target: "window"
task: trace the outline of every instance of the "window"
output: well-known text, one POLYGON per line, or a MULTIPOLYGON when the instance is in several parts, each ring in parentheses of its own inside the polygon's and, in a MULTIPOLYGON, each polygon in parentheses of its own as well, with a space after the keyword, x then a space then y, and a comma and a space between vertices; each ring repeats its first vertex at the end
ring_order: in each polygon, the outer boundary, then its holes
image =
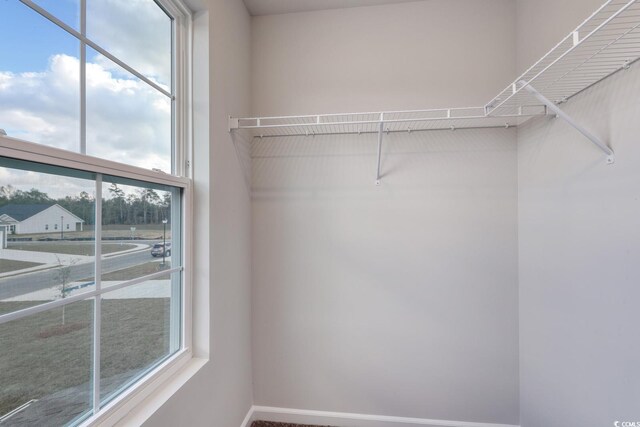
POLYGON ((0 58, 0 127, 7 135, 0 134, 0 214, 15 220, 7 244, 17 256, 2 268, 12 273, 0 278, 0 424, 71 425, 92 423, 116 408, 118 401, 164 367, 190 356, 188 318, 190 286, 184 264, 190 204, 190 181, 187 177, 188 127, 187 66, 189 11, 176 0, 13 0, 0 2, 0 58), (58 233, 43 233, 51 223, 58 233))
POLYGON ((63 0, 58 2, 43 0, 22 3, 12 0, 0 2, 0 15, 5 18, 0 43, 0 57, 4 58, 0 72, 0 126, 9 136, 145 168, 172 172, 175 137, 172 133, 173 125, 175 85, 172 68, 174 20, 152 0, 92 0, 86 2, 86 11, 80 16, 79 1, 63 0), (81 17, 79 30, 68 24, 76 16, 81 17), (58 26, 46 18, 62 19, 58 26))

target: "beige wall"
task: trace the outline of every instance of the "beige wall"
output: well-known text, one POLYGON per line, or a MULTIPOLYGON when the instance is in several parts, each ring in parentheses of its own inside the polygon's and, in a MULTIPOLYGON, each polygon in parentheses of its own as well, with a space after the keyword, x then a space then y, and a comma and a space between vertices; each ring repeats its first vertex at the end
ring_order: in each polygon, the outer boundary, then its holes
POLYGON ((565 108, 610 142, 618 155, 616 165, 606 166, 602 155, 573 130, 555 119, 534 120, 517 132, 494 130, 418 133, 385 137, 382 186, 374 187, 375 141, 371 135, 259 140, 253 146, 252 206, 246 193, 245 143, 227 138, 225 114, 280 114, 481 105, 564 36, 600 4, 600 0, 428 1, 381 7, 254 18, 250 21, 239 1, 211 1, 211 145, 197 147, 199 199, 207 221, 199 224, 200 235, 212 235, 195 270, 213 284, 196 298, 196 314, 211 309, 210 330, 200 341, 213 360, 149 420, 148 425, 239 425, 251 402, 251 366, 253 370, 255 404, 387 415, 521 424, 525 427, 612 425, 614 420, 637 420, 637 403, 640 399, 636 322, 638 233, 637 166, 638 65, 573 99, 565 108), (253 312, 248 302, 249 263, 253 262, 253 312), (252 316, 253 366, 248 321, 252 316))
MULTIPOLYGON (((417 133, 385 136, 382 186, 375 187, 376 139, 374 135, 265 139, 253 143, 253 347, 255 404, 262 405, 394 416, 518 424, 517 252, 516 131, 496 130, 417 133)), ((515 3, 511 1, 435 0, 394 5, 252 18, 252 102, 254 114, 280 114, 481 105, 512 79, 515 71, 515 3)))
POLYGON ((513 80, 515 72, 515 3, 511 0, 428 0, 394 5, 255 17, 252 21, 252 85, 253 113, 257 115, 278 115, 312 113, 420 109, 430 108, 482 106, 513 80))
POLYGON ((518 74, 526 70, 550 50, 603 4, 605 0, 517 0, 517 45, 518 53, 517 58, 518 74))
MULTIPOLYGON (((636 361, 640 350, 637 313, 640 243, 640 205, 638 193, 640 150, 637 140, 640 129, 637 118, 640 114, 640 69, 637 64, 629 70, 621 72, 570 100, 563 108, 579 122, 604 139, 616 151, 616 164, 607 166, 604 154, 562 120, 538 119, 518 129, 519 198, 521 422, 523 427, 610 426, 616 421, 637 421, 640 398, 640 370, 636 361)), ((519 0, 519 49, 522 57, 535 57, 552 45, 551 40, 569 32, 600 5, 600 0, 547 1, 519 0)))
POLYGON ((640 112, 640 68, 636 65, 572 99, 565 107, 566 111, 610 144, 616 153, 616 164, 607 166, 604 154, 581 135, 561 121, 552 119, 536 120, 519 130, 519 239, 520 263, 521 419, 523 427, 562 427, 570 425, 613 425, 613 421, 636 420, 640 398, 640 370, 636 361, 640 350, 637 313, 640 243, 640 206, 638 193, 640 150, 636 140, 640 130, 637 119, 640 112))
POLYGON ((194 298, 196 322, 197 352, 199 356, 208 355, 210 362, 199 372, 147 421, 147 426, 188 426, 235 427, 240 425, 252 403, 250 332, 251 307, 250 296, 250 199, 245 182, 245 169, 227 130, 227 114, 249 114, 250 18, 241 0, 212 0, 207 3, 208 14, 199 14, 199 32, 209 30, 208 64, 202 64, 202 56, 196 56, 196 77, 200 83, 195 91, 196 115, 209 109, 209 117, 200 117, 196 124, 196 132, 200 132, 200 138, 196 139, 194 162, 196 213, 195 231, 196 235, 195 274, 198 284, 194 298), (209 327, 199 329, 204 317, 209 327))

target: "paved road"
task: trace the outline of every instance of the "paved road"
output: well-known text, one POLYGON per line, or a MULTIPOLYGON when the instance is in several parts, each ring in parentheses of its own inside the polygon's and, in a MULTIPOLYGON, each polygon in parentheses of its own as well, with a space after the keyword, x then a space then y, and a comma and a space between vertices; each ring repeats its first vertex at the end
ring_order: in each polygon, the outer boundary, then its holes
MULTIPOLYGON (((0 279, 0 300, 17 296, 58 285, 61 284, 59 268, 46 270, 19 275, 0 279)), ((143 251, 128 253, 121 255, 116 255, 102 259, 102 272, 106 273, 145 263, 153 260, 150 254, 150 250, 143 250, 143 251)), ((89 263, 76 265, 69 267, 69 282, 89 278, 89 281, 93 281, 95 264, 92 262, 89 263)))

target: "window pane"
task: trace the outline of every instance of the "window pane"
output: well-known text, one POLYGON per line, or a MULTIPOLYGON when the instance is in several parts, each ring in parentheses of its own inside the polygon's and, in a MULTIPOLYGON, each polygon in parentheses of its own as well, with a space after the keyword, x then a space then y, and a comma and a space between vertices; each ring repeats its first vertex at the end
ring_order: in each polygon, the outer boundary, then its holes
POLYGON ((79 0, 33 0, 33 2, 37 4, 63 22, 75 29, 79 31, 79 24, 80 20, 79 15, 79 0))
POLYGON ((142 74, 169 88, 171 84, 172 36, 172 22, 166 13, 152 0, 92 0, 87 2, 87 36, 107 51, 132 67, 142 74))
POLYGON ((87 49, 87 154, 123 163, 150 169, 159 169, 167 173, 172 172, 171 99, 129 73, 92 49, 87 49))
POLYGON ((101 371, 101 401, 106 401, 160 363, 167 357, 178 350, 180 341, 180 273, 173 273, 136 285, 106 293, 102 300, 101 371))
POLYGON ((73 37, 18 1, 0 1, 0 16, 3 20, 0 29, 0 128, 5 130, 9 136, 68 150, 79 151, 79 42, 73 37))
POLYGON ((179 213, 176 219, 175 209, 180 207, 172 204, 175 191, 168 187, 128 180, 124 180, 111 177, 103 177, 103 238, 115 244, 120 244, 128 251, 125 255, 110 257, 102 261, 102 284, 106 287, 155 273, 179 265, 179 246, 174 244, 172 225, 176 220, 179 225, 179 213))
MULTIPOLYGON (((88 291, 94 289, 95 252, 94 248, 95 184, 93 174, 79 172, 0 157, 0 230, 2 246, 0 253, 0 301, 9 301, 35 305, 88 291)), ((113 253, 122 250, 116 245, 109 245, 103 249, 113 253)))
MULTIPOLYGON (((91 377, 93 330, 93 300, 71 304, 0 325, 0 402, 0 417, 7 416, 1 424, 7 426, 65 425, 88 413, 91 409, 92 395, 91 377)), ((14 311, 29 305, 23 302, 0 302, 0 308, 3 312, 14 311)))

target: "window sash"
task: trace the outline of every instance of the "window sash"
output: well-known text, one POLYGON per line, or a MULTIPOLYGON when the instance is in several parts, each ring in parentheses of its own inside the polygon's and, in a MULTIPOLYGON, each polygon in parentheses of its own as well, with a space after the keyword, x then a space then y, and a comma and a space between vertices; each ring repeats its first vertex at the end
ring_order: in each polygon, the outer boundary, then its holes
MULTIPOLYGON (((0 324, 59 307, 81 300, 91 298, 110 291, 134 285, 164 274, 184 271, 183 264, 185 260, 184 240, 187 235, 186 230, 185 218, 189 218, 190 207, 191 181, 186 178, 177 177, 105 160, 75 153, 72 157, 68 151, 31 143, 0 135, 0 156, 19 161, 18 169, 46 172, 48 168, 53 167, 53 173, 71 177, 78 176, 95 182, 95 211, 94 215, 95 225, 95 290, 6 314, 0 316, 0 324), (168 186, 179 191, 172 190, 172 218, 177 219, 176 229, 178 237, 173 244, 174 253, 179 254, 179 267, 154 273, 107 287, 103 292, 101 288, 102 226, 102 191, 103 175, 110 180, 120 181, 124 184, 138 186, 145 184, 168 186), (63 155, 68 159, 62 160, 63 155)), ((4 161, 0 161, 0 166, 9 167, 4 161)))
POLYGON ((190 180, 187 178, 124 164, 61 149, 30 142, 7 136, 0 135, 0 156, 71 169, 114 176, 184 188, 190 186, 190 180))
MULTIPOLYGON (((33 164, 33 157, 42 160, 42 146, 35 144, 18 141, 14 144, 12 138, 0 137, 0 155, 11 153, 10 159, 19 161, 17 168, 43 172, 47 171, 66 176, 81 176, 94 182, 95 188, 94 280, 95 289, 9 313, 0 316, 0 325, 82 301, 93 300, 94 319, 93 323, 92 388, 93 395, 92 410, 76 422, 83 422, 101 414, 104 407, 113 400, 117 401, 121 392, 134 385, 160 365, 189 350, 191 345, 190 326, 187 322, 190 305, 190 277, 185 271, 183 263, 187 260, 185 240, 191 203, 190 197, 191 193, 190 182, 186 179, 152 172, 153 178, 163 177, 166 183, 159 179, 141 179, 136 175, 148 175, 151 171, 129 166, 127 171, 117 170, 111 168, 113 162, 81 155, 83 162, 76 162, 72 159, 61 160, 55 156, 49 157, 49 162, 43 165, 33 164), (172 253, 179 266, 149 274, 106 287, 102 287, 102 229, 104 225, 102 220, 103 176, 107 177, 108 181, 116 180, 139 187, 144 184, 169 186, 172 196, 171 210, 172 226, 175 234, 172 238, 172 253), (162 360, 149 366, 146 370, 133 378, 103 401, 101 393, 101 317, 102 295, 137 285, 167 275, 171 278, 171 284, 169 335, 170 339, 169 352, 162 360), (8 143, 12 143, 11 147, 4 147, 8 143), (36 148, 36 152, 26 150, 36 148)), ((68 154, 65 150, 49 148, 48 151, 68 154)))
POLYGON ((95 270, 96 290, 64 298, 0 316, 0 324, 84 300, 94 299, 93 410, 75 422, 89 425, 106 417, 117 416, 124 399, 138 393, 158 378, 175 369, 192 357, 191 343, 192 243, 192 187, 190 162, 192 150, 191 64, 192 50, 191 13, 181 0, 154 0, 171 17, 172 33, 172 60, 171 87, 169 91, 152 81, 122 60, 86 37, 86 0, 80 0, 80 26, 78 31, 61 21, 31 0, 20 1, 80 41, 80 151, 69 151, 19 139, 0 134, 0 156, 78 171, 82 174, 93 173, 96 178, 96 236, 95 270), (170 99, 172 111, 171 130, 172 147, 171 154, 172 173, 168 174, 86 155, 86 46, 91 47, 170 99), (171 218, 180 218, 175 230, 180 235, 175 241, 173 250, 180 258, 179 266, 103 288, 98 285, 100 281, 101 238, 102 190, 101 180, 103 176, 120 178, 173 187, 180 196, 171 207, 178 210, 171 218), (180 341, 170 343, 170 353, 165 359, 134 378, 111 401, 100 402, 100 305, 98 301, 103 294, 132 286, 166 274, 181 277, 181 287, 172 286, 173 292, 177 289, 179 294, 171 294, 171 304, 179 303, 178 317, 177 322, 172 319, 170 336, 180 341))
POLYGON ((189 124, 191 117, 190 105, 191 91, 189 62, 192 43, 191 32, 191 14, 188 8, 178 0, 155 0, 157 4, 171 19, 172 42, 171 50, 172 54, 171 89, 167 90, 98 44, 86 36, 86 0, 80 0, 80 32, 73 28, 31 0, 19 0, 23 4, 47 19, 78 40, 80 44, 80 130, 80 142, 79 153, 86 154, 86 47, 92 48, 171 100, 171 174, 184 177, 189 171, 189 163, 190 148, 186 142, 191 140, 191 132, 189 124))

